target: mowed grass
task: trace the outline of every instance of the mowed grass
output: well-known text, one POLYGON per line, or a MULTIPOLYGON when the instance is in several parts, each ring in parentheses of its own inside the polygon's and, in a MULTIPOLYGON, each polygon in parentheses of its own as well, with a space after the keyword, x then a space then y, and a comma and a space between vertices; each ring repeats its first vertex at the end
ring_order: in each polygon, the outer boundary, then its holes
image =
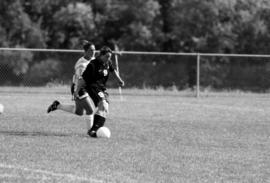
POLYGON ((48 114, 46 112, 47 106, 56 99, 63 103, 72 104, 71 98, 67 87, 58 89, 50 88, 0 88, 0 103, 4 104, 5 110, 0 117, 0 182, 98 182, 126 182, 154 183, 209 182, 270 182, 270 99, 268 95, 242 94, 206 96, 197 99, 188 95, 176 92, 136 90, 123 90, 124 100, 120 100, 116 90, 110 90, 110 114, 105 125, 111 130, 112 135, 110 139, 94 139, 86 136, 86 116, 81 117, 59 111, 48 114))

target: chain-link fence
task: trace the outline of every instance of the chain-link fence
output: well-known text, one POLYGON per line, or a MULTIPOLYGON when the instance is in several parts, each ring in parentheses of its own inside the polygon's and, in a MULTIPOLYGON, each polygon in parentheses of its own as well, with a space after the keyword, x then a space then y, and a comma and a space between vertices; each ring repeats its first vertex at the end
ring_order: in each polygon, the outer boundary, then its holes
POLYGON ((77 52, 38 51, 28 50, 9 50, 0 50, 0 86, 43 86, 52 83, 60 83, 64 84, 70 82, 73 72, 73 68, 76 61, 82 54, 77 52))
MULTIPOLYGON (((195 88, 200 85, 200 88, 227 89, 236 89, 258 91, 267 91, 270 87, 270 56, 240 55, 199 54, 195 53, 168 53, 146 52, 120 52, 123 54, 116 54, 119 61, 120 76, 125 80, 127 88, 171 88, 180 90, 188 88, 195 88)), ((79 50, 55 50, 11 49, 0 49, 0 86, 45 86, 55 84, 70 84, 74 68, 74 64, 84 53, 79 50)), ((117 84, 111 78, 108 82, 108 87, 117 87, 117 84)), ((113 61, 115 64, 115 56, 113 61)))

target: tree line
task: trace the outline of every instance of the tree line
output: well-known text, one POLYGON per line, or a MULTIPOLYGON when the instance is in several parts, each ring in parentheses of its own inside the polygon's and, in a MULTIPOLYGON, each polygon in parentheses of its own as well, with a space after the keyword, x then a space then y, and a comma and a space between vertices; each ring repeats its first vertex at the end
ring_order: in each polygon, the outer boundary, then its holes
MULTIPOLYGON (((197 0, 132 0, 126 1, 120 0, 0 0, 0 47, 45 48, 74 49, 81 49, 82 40, 90 40, 99 48, 103 45, 107 45, 113 48, 116 44, 120 50, 185 52, 228 53, 269 54, 270 46, 270 36, 269 32, 270 26, 270 1, 260 0, 233 0, 229 1, 217 0, 207 0, 203 1, 197 0)), ((180 89, 194 86, 196 61, 192 58, 150 57, 146 58, 138 57, 126 57, 127 64, 122 64, 123 76, 130 80, 130 86, 142 87, 144 84, 151 87, 176 85, 180 89), (142 75, 145 80, 135 81, 136 75, 142 75), (166 79, 157 76, 165 72, 161 69, 166 70, 166 79), (142 68, 148 68, 149 72, 143 72, 142 68)), ((250 61, 240 62, 245 59, 240 57, 237 61, 227 58, 206 58, 202 64, 202 85, 217 88, 268 89, 269 85, 268 62, 256 62, 250 61), (249 73, 253 73, 252 78, 249 73)), ((46 83, 57 77, 67 76, 61 80, 67 80, 69 76, 64 69, 59 73, 63 66, 72 68, 76 58, 72 61, 68 61, 70 57, 63 58, 59 54, 43 57, 42 53, 2 52, 0 56, 0 71, 6 70, 9 79, 0 79, 0 84, 28 82, 34 80, 38 83, 46 83), (42 68, 47 68, 47 76, 35 76, 34 72, 42 68), (16 80, 16 75, 21 78, 16 80)))

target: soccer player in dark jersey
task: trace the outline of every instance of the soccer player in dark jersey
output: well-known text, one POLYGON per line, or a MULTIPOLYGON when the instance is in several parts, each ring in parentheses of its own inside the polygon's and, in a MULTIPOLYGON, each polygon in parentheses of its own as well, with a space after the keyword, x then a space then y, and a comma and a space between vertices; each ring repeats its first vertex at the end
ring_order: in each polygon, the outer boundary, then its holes
MULTIPOLYGON (((86 113, 90 115, 94 114, 94 119, 92 127, 87 131, 88 135, 92 137, 96 137, 96 132, 99 128, 103 126, 106 120, 108 113, 109 108, 108 101, 108 94, 106 91, 106 83, 108 79, 110 72, 114 74, 119 83, 120 86, 124 86, 124 82, 121 78, 118 73, 114 68, 111 61, 112 51, 109 47, 106 46, 101 48, 99 56, 88 64, 79 81, 74 93, 76 100, 82 100, 83 102, 81 103, 82 107, 86 110, 86 113)), ((61 107, 60 103, 55 101, 48 109, 48 111, 53 111, 61 107)))
MULTIPOLYGON (((95 137, 96 135, 96 131, 101 127, 104 125, 108 112, 108 94, 106 91, 106 83, 108 79, 110 71, 111 72, 116 76, 120 86, 124 86, 124 82, 121 78, 118 73, 114 68, 111 61, 112 52, 110 48, 105 46, 100 51, 100 55, 101 56, 96 59, 92 60, 92 61, 87 67, 82 76, 82 78, 84 79, 80 80, 81 87, 85 85, 85 88, 90 97, 93 109, 97 109, 94 116, 94 122, 92 127, 88 132, 89 136, 95 137)), ((79 92, 78 95, 80 95, 79 92)))

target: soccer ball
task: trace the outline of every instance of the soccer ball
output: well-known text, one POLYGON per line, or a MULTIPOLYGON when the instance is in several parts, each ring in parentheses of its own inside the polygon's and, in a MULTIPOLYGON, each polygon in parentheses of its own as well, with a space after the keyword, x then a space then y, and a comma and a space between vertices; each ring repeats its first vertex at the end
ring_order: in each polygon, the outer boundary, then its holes
POLYGON ((4 107, 3 104, 0 103, 0 113, 1 115, 4 111, 4 107))
POLYGON ((110 138, 111 134, 110 130, 108 130, 110 129, 104 126, 102 127, 101 127, 97 130, 96 134, 98 138, 110 138))

